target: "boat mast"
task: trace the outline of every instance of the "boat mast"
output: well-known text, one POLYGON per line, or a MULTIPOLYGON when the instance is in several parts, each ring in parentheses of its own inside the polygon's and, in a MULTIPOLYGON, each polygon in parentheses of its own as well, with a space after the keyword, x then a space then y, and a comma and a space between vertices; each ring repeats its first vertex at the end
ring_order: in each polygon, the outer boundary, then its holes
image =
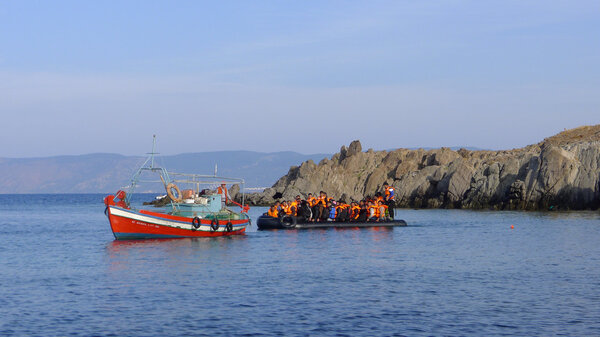
POLYGON ((153 169, 154 167, 154 163, 155 147, 156 135, 153 135, 153 141, 152 152, 150 153, 151 157, 151 164, 150 168, 153 169))

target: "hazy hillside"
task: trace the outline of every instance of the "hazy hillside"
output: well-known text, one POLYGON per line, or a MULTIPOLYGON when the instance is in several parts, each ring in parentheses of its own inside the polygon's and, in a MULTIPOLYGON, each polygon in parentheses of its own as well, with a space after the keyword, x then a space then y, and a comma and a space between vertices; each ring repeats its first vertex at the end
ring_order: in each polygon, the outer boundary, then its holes
MULTIPOLYGON (((145 158, 134 156, 125 156, 114 154, 91 154, 75 156, 61 156, 41 158, 0 158, 0 193, 78 193, 113 192, 121 186, 127 185, 132 174, 145 158)), ((160 157, 156 161, 165 165, 169 171, 192 173, 212 174, 217 163, 219 175, 246 178, 246 187, 260 187, 271 186, 276 180, 287 172, 290 166, 297 165, 309 159, 319 160, 328 154, 305 155, 293 152, 264 153, 247 151, 224 151, 214 152, 192 153, 160 157)))

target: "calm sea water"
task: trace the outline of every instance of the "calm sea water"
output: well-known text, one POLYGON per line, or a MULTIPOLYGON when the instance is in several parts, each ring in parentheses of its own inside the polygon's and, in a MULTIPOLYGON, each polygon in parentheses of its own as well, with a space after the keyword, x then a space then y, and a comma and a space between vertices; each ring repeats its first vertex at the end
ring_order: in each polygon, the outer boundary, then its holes
MULTIPOLYGON (((228 238, 127 241, 115 241, 103 212, 102 195, 0 195, 0 335, 55 336, 86 336, 243 335, 248 336, 281 335, 365 336, 384 335, 528 335, 600 336, 600 212, 558 213, 486 212, 451 210, 398 210, 396 214, 408 221, 409 227, 383 230, 367 229, 288 231, 257 231, 254 225, 246 235, 228 238)), ((265 208, 253 208, 250 213, 254 221, 265 208)))

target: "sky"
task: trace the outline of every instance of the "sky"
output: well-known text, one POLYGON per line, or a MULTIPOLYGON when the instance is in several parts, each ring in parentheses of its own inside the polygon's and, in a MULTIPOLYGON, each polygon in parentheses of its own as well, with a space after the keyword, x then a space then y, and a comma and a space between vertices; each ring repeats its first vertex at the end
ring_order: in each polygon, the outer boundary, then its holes
POLYGON ((464 146, 492 149, 510 149, 536 143, 567 128, 600 123, 600 1, 159 1, 0 1, 0 157, 39 157, 103 152, 137 155, 149 152, 155 133, 162 154, 230 150, 247 150, 267 152, 333 153, 358 138, 365 149, 464 146))

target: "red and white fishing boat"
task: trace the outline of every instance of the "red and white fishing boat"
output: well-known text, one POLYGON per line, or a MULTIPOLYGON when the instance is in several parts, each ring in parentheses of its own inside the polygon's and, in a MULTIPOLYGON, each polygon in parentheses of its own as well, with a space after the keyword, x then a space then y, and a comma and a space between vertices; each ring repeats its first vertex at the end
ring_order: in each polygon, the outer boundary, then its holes
POLYGON ((248 213, 249 207, 244 205, 244 179, 222 177, 216 176, 216 170, 214 175, 185 174, 169 172, 164 168, 155 166, 154 159, 154 144, 153 150, 142 166, 135 173, 127 190, 121 190, 104 198, 105 212, 109 220, 113 234, 118 239, 178 238, 185 237, 210 237, 236 235, 243 234, 250 223, 248 213), (163 208, 141 209, 134 207, 131 201, 131 196, 140 183, 162 184, 167 192, 169 202, 163 208), (227 185, 238 184, 242 195, 242 204, 237 203, 230 199, 227 193, 227 185), (161 180, 140 180, 147 175, 157 175, 161 180), (238 213, 227 207, 228 202, 242 208, 238 213), (201 186, 214 187, 220 185, 216 192, 207 187, 201 190, 201 186), (193 188, 181 190, 179 186, 189 185, 193 188))

